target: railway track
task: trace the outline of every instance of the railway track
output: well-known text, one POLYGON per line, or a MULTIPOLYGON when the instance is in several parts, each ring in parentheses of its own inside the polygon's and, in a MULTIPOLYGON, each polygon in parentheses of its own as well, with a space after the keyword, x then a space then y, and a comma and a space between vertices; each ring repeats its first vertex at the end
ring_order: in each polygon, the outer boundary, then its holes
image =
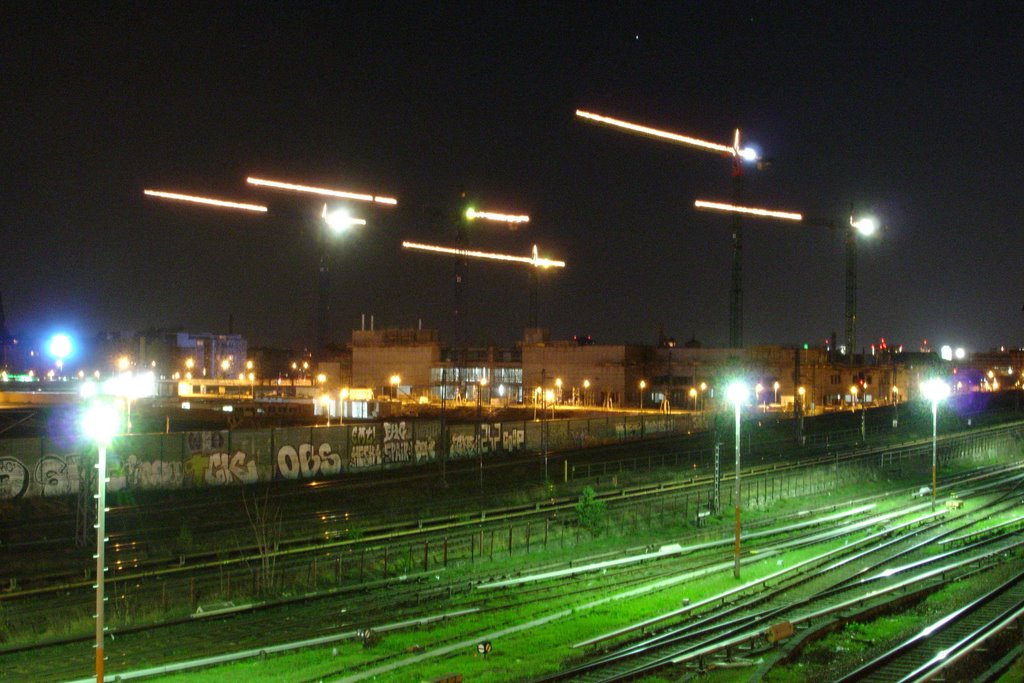
MULTIPOLYGON (((841 559, 829 558, 828 562, 812 563, 810 572, 774 577, 772 587, 726 604, 726 595, 707 600, 705 605, 692 605, 664 616, 673 618, 690 616, 690 622, 619 648, 574 667, 538 680, 617 681, 651 673, 664 667, 696 661, 700 667, 713 659, 733 656, 754 642, 762 645, 769 625, 792 624, 823 618, 849 603, 851 594, 867 589, 871 584, 891 584, 901 589, 920 581, 930 582, 932 590, 945 582, 926 573, 937 562, 948 561, 954 553, 942 553, 928 558, 926 548, 934 546, 937 541, 975 525, 976 518, 949 525, 944 521, 929 521, 914 528, 901 529, 893 539, 887 531, 869 536, 865 545, 841 559), (884 570, 887 565, 916 554, 922 557, 899 568, 884 570), (721 601, 724 606, 699 613, 701 609, 721 601), (883 558, 863 564, 864 558, 881 553, 883 558), (928 535, 925 541, 917 540, 921 535, 928 535), (905 578, 916 571, 914 579, 905 578)), ((667 619, 656 619, 579 644, 583 646, 593 646, 612 638, 647 629, 667 619)), ((1017 505, 1018 497, 1015 490, 984 506, 990 516, 1017 505)), ((875 586, 869 589, 877 595, 893 591, 875 586)), ((960 553, 976 551, 979 545, 961 547, 960 553)), ((962 574, 947 569, 951 576, 962 574)), ((988 542, 995 542, 1000 536, 993 536, 988 542)))

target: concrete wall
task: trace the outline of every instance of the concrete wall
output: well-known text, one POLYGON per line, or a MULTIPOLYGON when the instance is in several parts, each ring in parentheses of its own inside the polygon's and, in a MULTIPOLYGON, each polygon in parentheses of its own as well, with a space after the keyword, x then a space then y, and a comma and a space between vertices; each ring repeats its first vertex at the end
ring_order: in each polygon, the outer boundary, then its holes
MULTIPOLYGON (((347 473, 407 466, 416 463, 436 462, 445 452, 450 460, 558 450, 638 438, 643 435, 694 430, 696 416, 611 414, 602 418, 451 424, 443 437, 439 420, 396 419, 332 427, 313 427, 258 430, 232 430, 122 436, 115 439, 108 451, 108 491, 215 487, 271 481, 343 476, 347 473)), ((33 438, 0 440, 0 501, 28 497, 73 495, 95 487, 94 472, 97 449, 86 443, 33 438)))

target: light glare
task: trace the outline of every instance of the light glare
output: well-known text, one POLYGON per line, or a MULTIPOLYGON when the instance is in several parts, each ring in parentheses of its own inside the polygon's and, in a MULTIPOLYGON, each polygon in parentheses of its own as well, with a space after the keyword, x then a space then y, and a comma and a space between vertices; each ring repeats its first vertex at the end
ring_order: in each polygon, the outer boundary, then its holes
POLYGON ((247 183, 277 189, 336 197, 346 199, 392 205, 396 205, 397 201, 395 198, 323 188, 251 177, 247 177, 247 183))
POLYGON ((81 426, 84 434, 93 441, 102 444, 109 444, 115 434, 120 431, 121 419, 121 412, 113 403, 106 401, 95 401, 89 405, 81 419, 81 426))
POLYGON ((876 219, 872 217, 866 217, 855 221, 851 215, 850 220, 850 225, 856 229, 861 234, 865 236, 871 236, 878 230, 878 223, 876 219))
POLYGON ((555 267, 564 268, 566 262, 539 257, 536 245, 534 245, 532 256, 528 257, 461 249, 403 241, 402 246, 409 249, 466 257, 509 262, 522 263, 536 267, 545 268, 555 267))
POLYGON ((729 402, 738 406, 746 402, 748 395, 748 388, 744 382, 740 381, 734 381, 727 386, 726 391, 726 397, 729 402))
POLYGON ((211 198, 147 189, 143 193, 149 196, 166 199, 196 203, 224 208, 252 211, 253 212, 268 212, 266 206, 222 200, 211 198))
POLYGON ((938 378, 934 378, 921 383, 921 390, 926 399, 935 404, 945 399, 950 393, 950 386, 944 381, 938 378))
POLYGON ((799 221, 803 221, 803 215, 799 213, 779 211, 750 207, 746 207, 723 203, 700 200, 696 200, 694 203, 695 208, 709 210, 746 214, 769 218, 776 218, 786 220, 799 221))
POLYGON ((322 218, 331 230, 336 234, 340 234, 352 226, 357 225, 366 225, 366 219, 353 218, 346 209, 339 209, 329 212, 325 203, 322 213, 322 218))
POLYGON ((58 359, 62 360, 71 354, 72 350, 72 343, 70 337, 65 334, 61 333, 52 336, 49 346, 49 351, 52 356, 58 359))

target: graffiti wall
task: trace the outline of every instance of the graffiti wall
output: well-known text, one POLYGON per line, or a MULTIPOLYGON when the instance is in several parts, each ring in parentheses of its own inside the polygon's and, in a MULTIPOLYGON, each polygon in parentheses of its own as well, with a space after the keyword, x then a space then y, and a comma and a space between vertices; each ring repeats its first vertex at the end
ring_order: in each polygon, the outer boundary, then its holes
MULTIPOLYGON (((636 416, 583 419, 446 425, 443 431, 439 420, 395 420, 330 427, 285 428, 262 430, 230 430, 120 436, 107 449, 108 491, 142 490, 232 486, 265 481, 305 480, 342 476, 346 473, 434 462, 444 453, 453 460, 575 448, 668 431, 683 431, 692 427, 685 417, 667 415, 647 417, 642 424, 636 416)), ((97 448, 87 443, 60 443, 47 439, 0 439, 0 501, 25 498, 69 495, 93 486, 97 448)))

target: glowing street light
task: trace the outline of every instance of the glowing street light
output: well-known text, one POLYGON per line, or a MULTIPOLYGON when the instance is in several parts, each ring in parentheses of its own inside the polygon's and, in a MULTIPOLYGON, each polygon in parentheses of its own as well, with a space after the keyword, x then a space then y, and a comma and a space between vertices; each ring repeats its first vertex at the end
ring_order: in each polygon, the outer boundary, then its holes
POLYGON ((701 411, 705 410, 705 402, 704 393, 708 387, 707 383, 702 381, 699 386, 701 394, 700 399, 701 397, 701 411))
POLYGON ((697 397, 698 393, 696 388, 692 387, 689 390, 689 395, 692 401, 692 409, 696 412, 696 405, 697 397))
POLYGON ((325 203, 322 210, 321 217, 334 234, 338 235, 346 231, 353 226, 366 226, 366 220, 352 217, 349 211, 345 208, 336 209, 332 211, 328 211, 328 207, 325 203))
POLYGON ((933 419, 932 450, 932 509, 934 510, 936 501, 937 475, 937 409, 939 403, 947 398, 950 393, 950 387, 946 382, 938 378, 934 378, 921 383, 922 395, 931 402, 933 419))
POLYGON ((774 403, 778 405, 778 392, 781 384, 777 381, 773 381, 774 399, 774 403))
POLYGON ((397 400, 397 391, 401 381, 400 375, 396 374, 390 375, 389 381, 392 388, 393 396, 393 400, 397 400))
POLYGON ((734 578, 740 579, 740 557, 741 547, 740 543, 741 529, 741 489, 740 485, 741 463, 741 410, 748 397, 748 388, 743 381, 734 381, 726 388, 726 399, 735 406, 735 464, 734 487, 735 531, 734 578))
POLYGON ((582 384, 584 392, 583 401, 583 405, 588 405, 589 397, 588 399, 589 389, 591 385, 589 379, 584 379, 582 384))
POLYGON ((639 384, 640 396, 639 403, 641 413, 643 410, 643 404, 644 392, 646 388, 647 384, 645 380, 640 380, 639 384))

